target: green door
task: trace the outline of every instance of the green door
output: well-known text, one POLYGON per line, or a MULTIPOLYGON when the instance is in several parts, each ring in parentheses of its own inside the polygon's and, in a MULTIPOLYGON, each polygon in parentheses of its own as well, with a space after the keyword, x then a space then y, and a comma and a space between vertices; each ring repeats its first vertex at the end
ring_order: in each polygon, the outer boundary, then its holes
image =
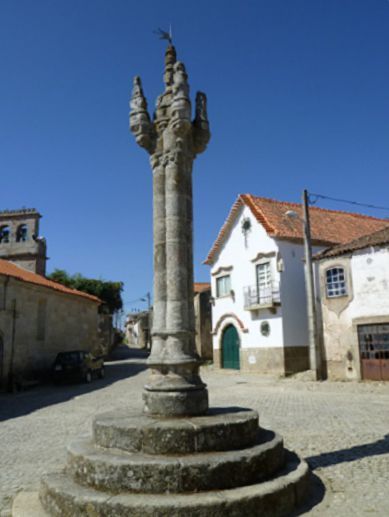
POLYGON ((222 342, 222 368, 240 369, 239 342, 239 337, 236 328, 232 325, 228 325, 225 329, 223 333, 222 342))

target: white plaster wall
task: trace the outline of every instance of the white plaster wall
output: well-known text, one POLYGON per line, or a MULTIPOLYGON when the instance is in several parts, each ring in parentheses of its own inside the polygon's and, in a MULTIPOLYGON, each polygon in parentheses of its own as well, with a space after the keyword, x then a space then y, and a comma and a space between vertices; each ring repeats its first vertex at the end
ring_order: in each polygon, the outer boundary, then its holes
POLYGON ((354 297, 350 305, 346 310, 352 318, 371 316, 389 315, 389 248, 383 249, 368 249, 353 253, 351 260, 352 280, 354 297))
POLYGON ((321 273, 322 307, 324 342, 327 360, 342 364, 336 375, 352 379, 360 377, 359 356, 359 345, 355 325, 359 323, 368 324, 371 317, 371 323, 389 322, 389 248, 367 248, 356 252, 350 257, 332 258, 321 262, 320 267, 321 273), (325 272, 328 267, 333 267, 338 264, 349 269, 348 298, 325 299, 325 272), (347 354, 350 350, 354 356, 352 361, 347 361, 347 354), (343 306, 337 309, 337 301, 343 300, 343 306))
MULTIPOLYGON (((229 318, 225 320, 219 329, 217 335, 213 336, 213 345, 214 349, 220 348, 220 340, 223 329, 227 324, 232 323, 236 326, 240 336, 242 348, 267 347, 283 347, 282 312, 282 308, 278 306, 276 314, 272 314, 267 310, 263 309, 255 312, 244 310, 244 300, 243 291, 245 286, 254 286, 256 282, 256 274, 255 265, 252 261, 259 252, 266 253, 273 252, 277 253, 278 249, 275 240, 269 237, 264 229, 256 220, 248 207, 242 206, 228 237, 219 253, 216 261, 212 267, 211 274, 212 295, 215 300, 212 310, 213 329, 224 314, 233 313, 241 320, 248 332, 242 332, 235 319, 229 318), (234 266, 231 271, 223 274, 231 274, 231 288, 236 296, 229 296, 221 298, 216 298, 216 277, 212 275, 221 267, 229 267, 234 266), (246 244, 241 228, 243 218, 249 218, 252 224, 251 229, 247 235, 246 244), (268 337, 262 336, 260 332, 260 323, 265 320, 269 321, 272 330, 268 337)), ((279 283, 280 275, 276 269, 276 257, 271 258, 273 280, 279 283)))
MULTIPOLYGON (((294 243, 287 241, 278 240, 277 243, 284 265, 284 271, 281 276, 281 295, 283 315, 283 329, 285 346, 308 346, 308 338, 307 307, 304 265, 304 244, 294 243)), ((323 248, 318 247, 314 247, 312 251, 313 255, 323 248)), ((315 269, 317 264, 314 264, 315 269)))
MULTIPOLYGON (((351 326, 353 320, 359 318, 382 316, 389 316, 389 249, 374 249, 370 248, 355 252, 351 258, 347 261, 350 267, 351 279, 351 285, 348 286, 348 292, 349 304, 338 314, 331 310, 331 305, 326 312, 326 318, 323 322, 328 329, 328 324, 336 325, 337 322, 346 323, 351 326)), ((321 266, 323 277, 327 268, 336 266, 337 261, 336 258, 328 261, 324 261, 321 266)), ((324 292, 321 296, 325 296, 324 292)))

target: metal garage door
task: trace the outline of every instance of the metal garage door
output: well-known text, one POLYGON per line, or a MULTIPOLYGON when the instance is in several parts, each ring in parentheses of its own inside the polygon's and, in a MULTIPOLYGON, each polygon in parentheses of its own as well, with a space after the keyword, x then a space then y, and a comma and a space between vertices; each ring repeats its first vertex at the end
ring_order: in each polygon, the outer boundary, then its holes
POLYGON ((358 336, 361 361, 361 371, 363 379, 378 380, 389 380, 389 324, 377 324, 373 325, 358 325, 358 336))

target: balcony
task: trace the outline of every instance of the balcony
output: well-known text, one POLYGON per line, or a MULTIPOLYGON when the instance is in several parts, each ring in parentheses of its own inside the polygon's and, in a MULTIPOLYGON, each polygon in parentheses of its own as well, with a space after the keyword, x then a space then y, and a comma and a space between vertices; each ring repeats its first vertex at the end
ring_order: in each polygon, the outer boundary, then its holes
POLYGON ((271 286, 258 288, 257 286, 250 286, 244 287, 244 309, 251 311, 268 308, 273 308, 278 305, 280 305, 280 292, 279 283, 275 283, 273 282, 271 286))

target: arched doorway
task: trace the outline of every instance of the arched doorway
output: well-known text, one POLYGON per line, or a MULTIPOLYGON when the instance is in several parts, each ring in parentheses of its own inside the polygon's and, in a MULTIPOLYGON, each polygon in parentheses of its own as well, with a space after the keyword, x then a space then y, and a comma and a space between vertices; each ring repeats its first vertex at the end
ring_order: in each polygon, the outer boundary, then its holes
POLYGON ((239 354, 240 342, 238 333, 236 329, 233 325, 229 325, 223 330, 222 341, 222 367, 225 368, 236 369, 240 370, 240 356, 239 354))

